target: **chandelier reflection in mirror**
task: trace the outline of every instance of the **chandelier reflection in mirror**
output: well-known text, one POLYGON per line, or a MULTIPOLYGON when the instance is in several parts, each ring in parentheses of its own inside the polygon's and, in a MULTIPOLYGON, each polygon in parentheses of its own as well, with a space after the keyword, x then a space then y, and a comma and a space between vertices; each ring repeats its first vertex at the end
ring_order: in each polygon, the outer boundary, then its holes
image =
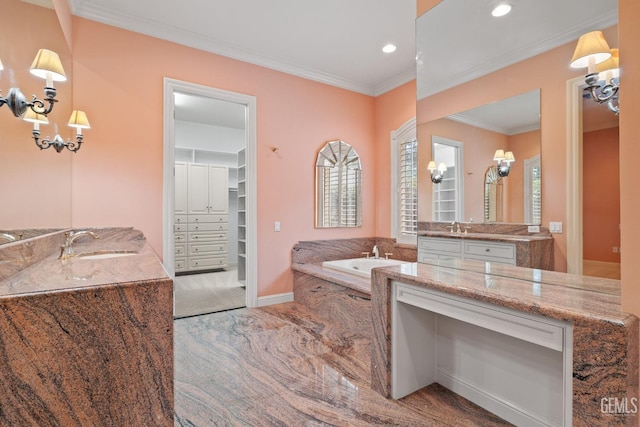
POLYGON ((588 73, 585 77, 585 82, 588 86, 584 89, 590 94, 591 99, 600 104, 607 103, 608 109, 618 115, 619 113, 618 96, 619 88, 619 53, 618 49, 611 49, 605 39, 602 31, 595 31, 584 34, 579 39, 570 66, 573 68, 588 68, 588 73))
POLYGON ((515 157, 511 151, 506 151, 499 149, 495 152, 493 160, 497 162, 497 170, 498 176, 503 177, 507 177, 510 171, 511 163, 515 161, 515 157))
MULTIPOLYGON (((45 101, 38 99, 35 94, 30 102, 17 87, 10 88, 6 98, 0 97, 0 107, 6 105, 16 117, 22 117, 29 108, 33 113, 46 116, 52 111, 56 102, 59 102, 55 98, 57 92, 53 85, 54 81, 61 82, 67 79, 58 54, 50 50, 40 48, 31 66, 30 73, 46 81, 44 89, 45 95, 45 101)), ((4 69, 0 61, 0 70, 4 69)))
POLYGON ((32 134, 36 144, 41 150, 53 147, 59 153, 65 148, 72 152, 77 152, 80 148, 83 142, 83 138, 82 129, 89 129, 90 125, 85 112, 78 110, 73 111, 69 120, 68 126, 76 129, 75 142, 69 139, 65 142, 61 136, 56 134, 53 140, 48 137, 40 141, 40 131, 39 126, 42 124, 48 124, 48 120, 46 116, 41 114, 35 113, 31 110, 27 110, 23 118, 23 120, 33 123, 33 127, 32 134))
POLYGON ((430 161, 427 168, 430 172, 431 180, 434 184, 438 184, 442 182, 444 175, 447 170, 447 166, 442 162, 436 167, 435 161, 430 161))

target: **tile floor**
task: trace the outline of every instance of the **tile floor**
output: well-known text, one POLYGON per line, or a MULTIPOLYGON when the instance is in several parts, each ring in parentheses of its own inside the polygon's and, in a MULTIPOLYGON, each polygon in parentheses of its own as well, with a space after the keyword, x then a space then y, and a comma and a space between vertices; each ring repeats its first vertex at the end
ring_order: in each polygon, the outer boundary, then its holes
POLYGON ((175 320, 175 426, 182 426, 480 426, 509 425, 502 420, 436 384, 397 401, 387 399, 370 389, 370 341, 367 331, 356 331, 350 336, 338 335, 330 323, 324 322, 295 302, 255 309, 241 309, 175 320))
POLYGON ((245 306, 246 292, 244 285, 237 280, 237 266, 231 266, 221 271, 176 276, 174 281, 175 301, 174 317, 179 318, 233 309, 245 306))

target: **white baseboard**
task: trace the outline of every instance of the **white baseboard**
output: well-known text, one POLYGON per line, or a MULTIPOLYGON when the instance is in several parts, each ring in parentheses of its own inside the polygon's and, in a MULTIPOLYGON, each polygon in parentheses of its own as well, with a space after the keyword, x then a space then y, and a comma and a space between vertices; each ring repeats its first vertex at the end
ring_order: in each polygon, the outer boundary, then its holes
POLYGON ((259 297, 257 306, 260 307, 277 304, 289 302, 294 302, 294 296, 293 292, 287 292, 289 293, 284 293, 273 295, 263 297, 259 297))
POLYGON ((437 375, 437 382, 446 388, 465 398, 481 407, 518 426, 554 426, 558 425, 542 415, 533 413, 522 407, 506 400, 500 397, 487 392, 465 381, 455 377, 439 369, 437 375))

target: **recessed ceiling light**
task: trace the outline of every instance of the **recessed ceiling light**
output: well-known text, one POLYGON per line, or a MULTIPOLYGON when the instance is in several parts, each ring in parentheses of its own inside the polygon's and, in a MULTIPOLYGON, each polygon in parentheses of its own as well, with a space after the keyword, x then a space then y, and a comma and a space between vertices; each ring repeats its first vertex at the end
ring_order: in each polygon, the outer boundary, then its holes
POLYGON ((492 16, 496 17, 500 17, 506 15, 511 11, 512 7, 510 4, 500 4, 494 8, 492 12, 492 16))
POLYGON ((382 48, 382 51, 386 53, 390 53, 394 52, 397 48, 394 44, 389 43, 382 48))

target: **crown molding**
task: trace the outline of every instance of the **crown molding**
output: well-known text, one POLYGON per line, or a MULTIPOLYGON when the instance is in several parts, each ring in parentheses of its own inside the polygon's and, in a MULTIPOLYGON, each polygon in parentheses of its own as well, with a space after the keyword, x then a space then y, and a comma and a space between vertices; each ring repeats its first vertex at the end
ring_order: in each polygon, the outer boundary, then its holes
POLYGON ((374 88, 373 96, 379 96, 400 86, 416 79, 416 68, 414 67, 386 81, 379 85, 374 88))
POLYGON ((435 81, 427 82, 417 87, 419 100, 467 82, 543 53, 562 45, 576 40, 583 34, 586 28, 606 28, 616 24, 618 20, 617 9, 606 14, 596 17, 592 20, 568 27, 562 32, 556 33, 545 39, 531 44, 519 50, 506 52, 498 57, 479 64, 447 77, 441 81, 435 81))
POLYGON ((409 70, 377 86, 368 85, 317 70, 297 66, 275 58, 266 56, 259 53, 205 37, 193 31, 188 31, 149 19, 133 18, 125 14, 115 13, 107 8, 97 5, 88 6, 88 0, 69 0, 73 15, 105 24, 154 37, 219 55, 260 66, 310 80, 370 96, 377 96, 415 79, 415 70, 409 70))

